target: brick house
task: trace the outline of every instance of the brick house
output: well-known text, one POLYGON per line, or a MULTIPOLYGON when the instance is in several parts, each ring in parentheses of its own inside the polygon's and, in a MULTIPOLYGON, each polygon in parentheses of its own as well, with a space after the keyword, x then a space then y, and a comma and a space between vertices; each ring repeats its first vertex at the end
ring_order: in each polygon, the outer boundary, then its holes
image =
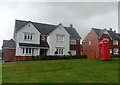
POLYGON ((90 58, 94 58, 99 59, 99 44, 100 40, 105 40, 109 41, 110 48, 110 52, 111 56, 118 55, 120 55, 120 34, 116 33, 116 31, 112 31, 112 28, 108 29, 110 30, 104 29, 102 29, 92 28, 90 32, 87 34, 82 43, 83 47, 83 54, 87 55, 89 59, 90 58))
MULTIPOLYGON (((21 20, 16 20, 15 23, 14 33, 15 51, 15 61, 24 60, 28 60, 32 58, 33 56, 42 55, 55 55, 56 50, 58 53, 58 55, 69 55, 68 51, 69 52, 70 51, 72 55, 76 55, 80 54, 80 41, 81 37, 80 36, 73 26, 71 25, 68 27, 63 26, 62 24, 56 25, 46 24, 34 22, 21 20)), ((4 50, 3 52, 4 56, 3 60, 5 57, 10 58, 9 53, 6 54, 4 50)), ((5 41, 3 41, 3 50, 5 49, 5 41)), ((14 40, 11 40, 8 42, 12 41, 14 40)), ((9 43, 8 45, 10 45, 9 43)), ((14 52, 13 53, 14 55, 14 52)))

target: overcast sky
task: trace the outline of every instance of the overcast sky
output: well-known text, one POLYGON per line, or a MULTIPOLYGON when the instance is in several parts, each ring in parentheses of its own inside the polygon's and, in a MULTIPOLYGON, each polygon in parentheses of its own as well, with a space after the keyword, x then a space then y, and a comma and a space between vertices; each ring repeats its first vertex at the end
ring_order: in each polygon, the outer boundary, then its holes
POLYGON ((84 38, 91 29, 92 27, 103 28, 109 29, 111 27, 118 32, 118 3, 116 2, 1 2, 0 5, 0 46, 1 48, 2 44, 4 38, 5 40, 13 38, 14 27, 15 23, 15 19, 32 21, 36 22, 52 24, 57 25, 60 23, 61 23, 65 26, 69 26, 69 24, 73 24, 73 25, 76 29, 82 38, 84 39, 84 38))

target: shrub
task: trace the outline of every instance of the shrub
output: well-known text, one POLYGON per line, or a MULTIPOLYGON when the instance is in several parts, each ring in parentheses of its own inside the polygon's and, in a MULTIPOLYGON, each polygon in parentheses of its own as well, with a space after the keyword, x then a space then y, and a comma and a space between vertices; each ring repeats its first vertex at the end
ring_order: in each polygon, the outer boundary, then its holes
POLYGON ((111 57, 111 58, 115 58, 116 57, 120 58, 120 55, 114 55, 112 56, 111 57))
POLYGON ((37 60, 57 60, 70 59, 76 59, 87 58, 87 56, 85 55, 39 55, 41 56, 37 56, 37 60))

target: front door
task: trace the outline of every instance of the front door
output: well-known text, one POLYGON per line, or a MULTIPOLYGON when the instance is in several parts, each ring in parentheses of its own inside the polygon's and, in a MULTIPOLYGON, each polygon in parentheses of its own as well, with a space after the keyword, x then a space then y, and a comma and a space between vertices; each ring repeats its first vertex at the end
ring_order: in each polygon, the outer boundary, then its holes
POLYGON ((47 50, 45 49, 40 49, 40 55, 47 55, 47 50))

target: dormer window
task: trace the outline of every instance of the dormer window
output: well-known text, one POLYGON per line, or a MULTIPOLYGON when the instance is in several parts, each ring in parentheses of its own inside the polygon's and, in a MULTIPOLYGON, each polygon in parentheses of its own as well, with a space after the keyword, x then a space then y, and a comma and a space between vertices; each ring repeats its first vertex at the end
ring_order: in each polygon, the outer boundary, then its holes
POLYGON ((33 33, 24 33, 24 40, 33 40, 33 33))

